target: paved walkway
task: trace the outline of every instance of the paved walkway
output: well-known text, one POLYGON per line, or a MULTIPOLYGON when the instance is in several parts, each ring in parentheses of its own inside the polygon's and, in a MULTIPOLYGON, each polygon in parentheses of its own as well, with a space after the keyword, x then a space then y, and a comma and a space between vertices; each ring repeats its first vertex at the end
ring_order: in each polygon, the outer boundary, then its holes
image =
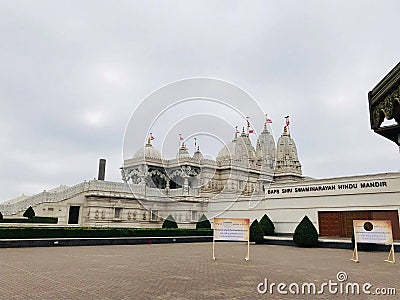
MULTIPOLYGON (((0 249, 0 299, 337 299, 345 297, 349 299, 398 299, 400 292, 400 262, 394 264, 384 263, 388 253, 380 252, 360 252, 360 263, 356 264, 350 261, 352 251, 339 249, 307 249, 285 246, 251 245, 250 252, 250 261, 245 262, 246 245, 242 243, 216 243, 216 262, 211 259, 211 243, 189 243, 187 244, 127 245, 113 246, 29 248, 0 249), (302 283, 315 284, 318 293, 322 286, 324 293, 320 295, 291 295, 288 287, 292 283, 291 289, 295 292, 297 284, 301 293, 302 283), (359 296, 345 295, 345 283, 358 283, 361 288, 364 283, 371 283, 372 287, 367 290, 372 294, 367 296, 361 290, 359 296), (282 295, 274 288, 273 293, 259 294, 257 290, 258 283, 265 282, 266 277, 269 284, 287 283, 282 295), (397 296, 382 296, 372 295, 377 288, 397 288, 397 296), (337 277, 338 272, 346 272, 347 281, 342 281, 343 293, 340 294, 340 283, 337 277), (330 281, 339 288, 335 295, 329 292, 329 287, 324 285, 330 281)), ((308 294, 308 288, 306 284, 304 292, 308 294)), ((336 286, 332 285, 333 292, 336 286)), ((260 289, 265 289, 261 284, 260 289)))

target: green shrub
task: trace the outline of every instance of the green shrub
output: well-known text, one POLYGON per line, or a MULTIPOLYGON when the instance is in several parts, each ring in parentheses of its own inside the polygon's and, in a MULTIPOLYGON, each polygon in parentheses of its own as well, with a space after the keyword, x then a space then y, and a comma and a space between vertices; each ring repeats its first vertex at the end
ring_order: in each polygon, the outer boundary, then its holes
POLYGON ((178 226, 174 218, 170 215, 164 220, 162 227, 163 228, 178 228, 178 226))
POLYGON ((259 223, 260 226, 265 236, 266 235, 275 235, 275 227, 273 223, 267 215, 265 214, 261 219, 259 223))
POLYGON ((196 229, 211 229, 211 224, 206 216, 203 214, 199 219, 197 223, 196 224, 196 229))
POLYGON ((0 223, 44 223, 57 224, 58 222, 58 218, 56 217, 38 217, 36 216, 30 219, 22 218, 9 218, 1 219, 0 217, 0 223))
POLYGON ((32 219, 35 215, 35 213, 32 207, 30 205, 29 208, 24 212, 23 216, 29 219, 32 219))
POLYGON ((293 240, 296 245, 302 247, 314 247, 318 245, 318 233, 316 229, 313 224, 307 216, 305 216, 296 228, 293 236, 293 240))
POLYGON ((17 228, 13 227, 0 227, 0 239, 18 239, 41 238, 96 238, 119 237, 162 237, 185 236, 212 236, 213 234, 212 230, 206 229, 176 229, 142 228, 86 228, 82 227, 74 228, 69 227, 63 228, 58 228, 21 227, 17 228))
POLYGON ((250 227, 250 240, 251 242, 260 243, 263 241, 263 232, 261 228, 257 219, 255 219, 252 223, 250 227))

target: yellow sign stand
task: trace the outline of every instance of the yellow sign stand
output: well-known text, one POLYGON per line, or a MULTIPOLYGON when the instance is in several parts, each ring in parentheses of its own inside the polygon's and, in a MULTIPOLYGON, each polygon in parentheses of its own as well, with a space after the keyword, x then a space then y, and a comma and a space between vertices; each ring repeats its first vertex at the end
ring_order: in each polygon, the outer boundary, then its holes
POLYGON ((391 248, 391 249, 389 253, 388 258, 384 261, 391 263, 395 263, 395 257, 394 246, 392 243, 391 248))
POLYGON ((355 247, 353 251, 353 255, 352 256, 351 261, 358 263, 359 263, 358 254, 357 246, 357 242, 355 240, 355 247))
POLYGON ((215 240, 228 241, 247 241, 247 255, 244 260, 249 261, 250 241, 250 220, 247 218, 244 219, 240 218, 214 218, 213 240, 213 244, 212 249, 213 260, 216 260, 215 251, 215 240))
POLYGON ((380 244, 391 245, 391 248, 388 257, 384 262, 395 263, 395 255, 393 241, 392 229, 390 220, 353 220, 354 238, 355 245, 352 256, 351 261, 358 263, 359 261, 357 245, 358 242, 367 243, 375 243, 380 244))

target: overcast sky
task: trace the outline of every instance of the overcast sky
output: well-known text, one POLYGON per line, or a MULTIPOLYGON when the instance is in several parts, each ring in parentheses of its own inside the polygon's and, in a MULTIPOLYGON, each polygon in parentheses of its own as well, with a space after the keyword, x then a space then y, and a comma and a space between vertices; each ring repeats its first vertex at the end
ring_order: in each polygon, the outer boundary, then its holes
MULTIPOLYGON (((32 194, 64 184, 71 185, 97 177, 98 158, 107 158, 106 180, 120 181, 123 135, 131 114, 146 95, 170 82, 192 77, 209 77, 229 81, 252 95, 272 120, 272 129, 276 141, 281 133, 285 115, 291 115, 291 133, 296 143, 304 174, 316 178, 399 171, 399 148, 393 143, 370 131, 367 94, 399 61, 400 41, 398 37, 400 1, 118 1, 35 1, 1 0, 0 5, 0 124, 2 131, 0 142, 1 153, 0 162, 0 202, 22 194, 32 194)), ((208 145, 204 142, 201 146, 205 151, 208 145)))

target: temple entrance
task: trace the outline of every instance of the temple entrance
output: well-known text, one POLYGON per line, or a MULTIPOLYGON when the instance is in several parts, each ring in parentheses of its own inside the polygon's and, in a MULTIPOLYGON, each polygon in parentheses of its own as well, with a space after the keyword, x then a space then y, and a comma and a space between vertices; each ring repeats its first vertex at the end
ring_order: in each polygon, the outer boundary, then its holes
POLYGON ((79 216, 80 206, 70 206, 69 212, 68 223, 69 224, 78 224, 79 222, 79 216))

